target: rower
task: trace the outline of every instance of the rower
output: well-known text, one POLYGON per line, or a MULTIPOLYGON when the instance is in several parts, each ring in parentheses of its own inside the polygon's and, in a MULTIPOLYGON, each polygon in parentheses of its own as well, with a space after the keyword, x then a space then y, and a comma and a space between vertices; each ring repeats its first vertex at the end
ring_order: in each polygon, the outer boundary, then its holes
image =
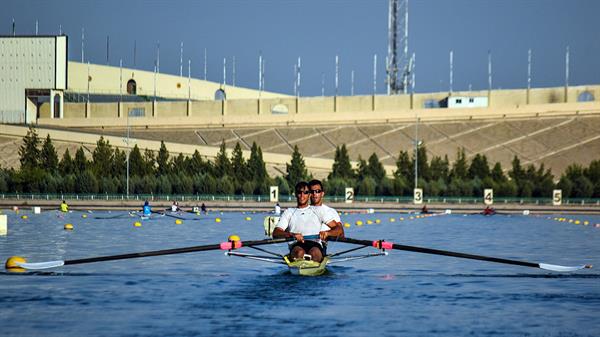
MULTIPOLYGON (((339 237, 344 237, 344 232, 342 224, 338 212, 334 209, 330 207, 323 204, 323 200, 325 195, 324 187, 321 181, 316 179, 313 179, 308 183, 311 194, 310 195, 310 202, 312 207, 319 212, 322 212, 322 218, 331 219, 333 220, 329 223, 323 222, 321 228, 329 237, 331 233, 329 229, 336 229, 335 233, 340 232, 339 237)), ((321 237, 324 241, 327 237, 321 237)))
POLYGON ((175 200, 171 206, 171 212, 177 212, 181 210, 178 205, 178 202, 176 201, 175 200))
POLYGON ((60 205, 60 211, 64 213, 67 213, 68 211, 68 207, 69 207, 65 200, 64 199, 60 205))
POLYGON ((279 216, 281 213, 281 209, 279 203, 277 202, 275 206, 275 209, 274 214, 279 216))
POLYGON ((295 193, 297 201, 297 207, 288 208, 282 215, 276 227, 273 232, 273 238, 293 238, 297 241, 290 245, 290 256, 295 260, 303 259, 307 257, 316 262, 321 262, 326 254, 326 247, 322 242, 330 236, 338 236, 342 234, 341 226, 337 226, 334 219, 322 209, 309 206, 309 196, 311 193, 308 183, 301 181, 295 185, 295 193), (322 224, 326 224, 327 229, 322 228, 322 224))
POLYGON ((152 212, 151 207, 149 204, 150 203, 146 200, 144 203, 143 210, 143 215, 146 216, 150 216, 152 212))
POLYGON ((207 214, 207 209, 204 203, 202 203, 201 206, 201 211, 203 214, 207 214))
POLYGON ((496 213, 495 209, 492 208, 488 206, 482 211, 482 213, 484 216, 488 216, 495 215, 496 213))

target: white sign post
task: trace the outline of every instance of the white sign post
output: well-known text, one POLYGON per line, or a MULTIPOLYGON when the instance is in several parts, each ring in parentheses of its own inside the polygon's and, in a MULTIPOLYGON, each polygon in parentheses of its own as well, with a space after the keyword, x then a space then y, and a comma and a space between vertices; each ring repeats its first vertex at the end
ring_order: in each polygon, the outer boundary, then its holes
POLYGON ((278 202, 279 193, 278 188, 278 186, 270 186, 270 202, 278 202))
POLYGON ((484 189, 484 204, 488 205, 492 205, 493 203, 493 189, 484 189))
POLYGON ((414 191, 414 204, 422 204, 423 202, 423 192, 422 188, 415 188, 414 191))
POLYGON ((345 190, 345 203, 353 203, 354 197, 354 191, 352 187, 346 187, 345 190))
POLYGON ((562 203, 562 190, 558 189, 554 190, 553 189, 552 202, 554 206, 560 206, 562 203))

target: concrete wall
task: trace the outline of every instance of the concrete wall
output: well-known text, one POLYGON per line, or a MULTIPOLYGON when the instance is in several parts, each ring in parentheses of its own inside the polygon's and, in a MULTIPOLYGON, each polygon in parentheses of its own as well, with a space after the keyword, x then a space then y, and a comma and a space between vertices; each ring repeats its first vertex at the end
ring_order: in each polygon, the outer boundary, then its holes
MULTIPOLYGON (((206 100, 214 100, 216 91, 220 89, 224 90, 228 99, 238 99, 259 98, 258 90, 227 85, 223 86, 219 83, 192 78, 189 82, 187 76, 182 77, 161 73, 156 74, 156 81, 154 72, 127 68, 120 69, 119 67, 93 64, 87 64, 69 61, 68 82, 68 90, 72 92, 87 93, 89 80, 89 89, 91 94, 103 94, 118 95, 127 93, 127 84, 128 80, 135 80, 137 87, 137 95, 154 97, 156 83, 156 96, 161 97, 179 99, 206 100)), ((290 96, 272 92, 264 91, 259 94, 262 98, 284 97, 290 96)))
MULTIPOLYGON (((531 104, 527 104, 527 90, 497 90, 490 93, 483 91, 469 93, 457 92, 452 94, 459 96, 490 96, 490 106, 486 108, 460 108, 450 109, 442 108, 426 109, 422 108, 426 100, 440 100, 448 95, 447 93, 416 94, 412 98, 414 108, 411 110, 411 95, 381 96, 329 97, 250 99, 215 101, 182 101, 172 102, 158 101, 141 103, 123 103, 123 116, 126 116, 127 107, 143 106, 146 112, 144 117, 135 118, 137 124, 151 126, 174 126, 178 125, 215 127, 230 126, 275 125, 298 125, 344 123, 372 123, 384 121, 413 121, 416 116, 424 120, 446 120, 529 117, 542 114, 549 115, 567 115, 575 113, 597 113, 600 102, 600 86, 569 87, 568 96, 569 103, 564 103, 564 88, 531 89, 529 96, 531 104), (576 103, 578 95, 587 90, 595 96, 595 102, 576 103), (274 107, 287 109, 287 113, 273 114, 274 107)), ((89 103, 87 118, 82 118, 82 108, 85 112, 85 103, 68 103, 65 107, 65 119, 51 119, 43 112, 38 124, 70 126, 122 126, 122 121, 114 120, 118 115, 118 103, 89 103)))

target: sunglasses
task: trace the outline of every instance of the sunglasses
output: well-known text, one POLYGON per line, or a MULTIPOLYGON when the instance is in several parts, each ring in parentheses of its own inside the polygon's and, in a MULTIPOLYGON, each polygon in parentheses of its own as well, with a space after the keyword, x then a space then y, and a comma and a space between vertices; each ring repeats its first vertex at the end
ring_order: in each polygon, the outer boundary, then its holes
POLYGON ((311 194, 311 191, 305 190, 303 191, 296 191, 296 194, 299 195, 303 194, 306 195, 311 194))
POLYGON ((315 189, 317 190, 311 190, 310 192, 313 194, 318 194, 324 191, 320 189, 315 189))

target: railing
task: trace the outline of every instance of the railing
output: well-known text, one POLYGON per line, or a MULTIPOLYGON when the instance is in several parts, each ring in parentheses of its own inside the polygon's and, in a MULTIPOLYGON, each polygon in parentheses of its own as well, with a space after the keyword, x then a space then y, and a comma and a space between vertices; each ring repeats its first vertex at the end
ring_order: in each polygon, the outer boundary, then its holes
MULTIPOLYGON (((261 202, 270 203, 269 195, 171 195, 149 194, 132 194, 128 196, 120 194, 65 194, 5 193, 0 195, 0 200, 67 200, 96 201, 100 202, 105 201, 167 201, 190 202, 218 201, 233 202, 261 202)), ((411 204, 413 200, 412 196, 354 196, 354 202, 379 203, 392 203, 411 204)), ((483 204, 483 198, 471 197, 432 197, 423 199, 424 204, 483 204)), ((552 198, 545 198, 494 197, 494 204, 517 204, 540 205, 552 205, 552 198)), ((562 201, 562 205, 589 205, 600 206, 600 198, 567 198, 562 201)), ((336 196, 329 195, 325 197, 328 203, 345 202, 344 196, 336 196)), ((296 197, 289 195, 279 195, 279 202, 294 202, 296 197)))

